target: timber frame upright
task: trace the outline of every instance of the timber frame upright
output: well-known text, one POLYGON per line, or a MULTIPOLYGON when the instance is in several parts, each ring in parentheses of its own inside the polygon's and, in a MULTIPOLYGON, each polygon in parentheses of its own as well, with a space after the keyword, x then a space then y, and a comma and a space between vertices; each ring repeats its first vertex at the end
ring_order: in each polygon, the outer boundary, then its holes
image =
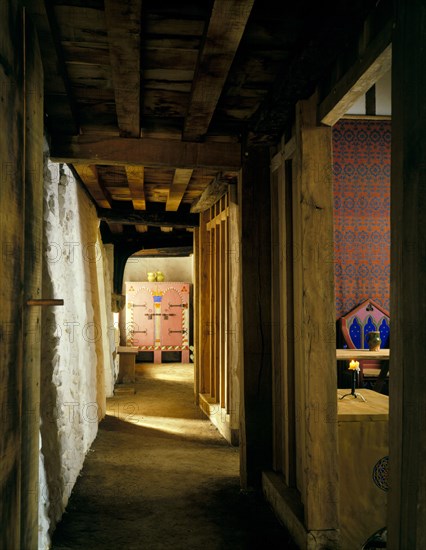
POLYGON ((2 243, 2 273, 0 323, 0 340, 1 348, 0 371, 1 388, 0 393, 1 434, 0 441, 0 548, 38 548, 39 435, 41 308, 28 305, 28 300, 41 298, 43 203, 43 69, 36 32, 25 11, 17 1, 0 2, 1 46, 0 87, 1 91, 0 114, 2 122, 0 137, 0 164, 1 168, 0 197, 0 231, 2 243))
POLYGON ((301 548, 338 548, 338 516, 337 403, 336 392, 334 300, 333 227, 333 201, 331 163, 331 128, 317 125, 317 95, 297 104, 294 134, 273 159, 271 165, 272 194, 280 199, 272 204, 273 271, 279 269, 272 282, 272 292, 274 297, 272 330, 273 346, 274 457, 272 469, 263 473, 263 490, 277 513, 301 548))
POLYGON ((390 383, 390 489, 388 497, 388 549, 426 548, 426 462, 425 458, 426 440, 426 378, 424 344, 426 340, 426 328, 424 322, 426 303, 426 106, 425 98, 426 82, 426 5, 422 0, 401 1, 396 3, 393 41, 392 74, 392 153, 391 188, 391 284, 392 354, 390 365, 391 378, 390 383))

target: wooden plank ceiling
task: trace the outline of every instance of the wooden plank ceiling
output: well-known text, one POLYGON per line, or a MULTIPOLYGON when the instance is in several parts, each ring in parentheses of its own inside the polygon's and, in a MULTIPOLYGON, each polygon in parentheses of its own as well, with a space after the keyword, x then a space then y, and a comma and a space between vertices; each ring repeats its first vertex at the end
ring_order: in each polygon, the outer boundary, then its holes
POLYGON ((167 228, 193 227, 195 212, 200 212, 204 204, 209 205, 235 181, 241 164, 241 147, 248 138, 253 143, 275 143, 291 120, 294 102, 312 93, 314 84, 335 59, 340 45, 359 30, 359 25, 376 0, 350 0, 320 3, 313 11, 310 2, 277 3, 270 0, 26 0, 27 8, 37 25, 44 65, 46 125, 51 138, 52 159, 69 163, 83 183, 110 229, 112 239, 122 235, 141 239, 154 230, 168 234, 167 228))

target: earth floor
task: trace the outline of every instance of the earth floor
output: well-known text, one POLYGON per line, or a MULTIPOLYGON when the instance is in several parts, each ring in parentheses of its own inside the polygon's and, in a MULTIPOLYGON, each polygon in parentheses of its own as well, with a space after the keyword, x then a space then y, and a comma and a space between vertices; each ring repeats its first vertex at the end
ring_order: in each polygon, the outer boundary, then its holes
POLYGON ((52 549, 131 550, 183 549, 187 550, 298 549, 260 494, 241 492, 239 481, 239 451, 230 445, 194 403, 193 384, 193 366, 176 363, 157 365, 144 363, 137 365, 135 393, 127 393, 125 388, 107 401, 107 415, 100 424, 98 434, 88 454, 81 474, 75 486, 66 511, 53 536, 52 549))

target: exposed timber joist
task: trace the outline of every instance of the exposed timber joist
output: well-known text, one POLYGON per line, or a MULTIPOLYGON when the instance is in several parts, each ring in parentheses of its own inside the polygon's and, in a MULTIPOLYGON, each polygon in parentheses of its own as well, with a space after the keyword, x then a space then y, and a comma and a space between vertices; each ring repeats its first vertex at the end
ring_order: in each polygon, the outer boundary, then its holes
MULTIPOLYGON (((322 94, 324 98, 320 103, 318 107, 318 118, 324 124, 331 126, 344 116, 352 105, 360 96, 364 94, 391 68, 392 48, 391 42, 392 38, 392 23, 390 20, 384 27, 380 33, 368 44, 356 63, 351 65, 337 82, 333 84, 328 92, 322 94)), ((361 36, 360 43, 365 42, 368 38, 361 36)))
POLYGON ((199 217, 197 214, 172 212, 126 212, 114 211, 106 209, 98 209, 98 218, 109 223, 107 224, 115 223, 127 225, 144 225, 160 227, 199 227, 199 217))
POLYGON ((90 165, 78 164, 73 167, 97 204, 99 206, 103 208, 110 209, 111 207, 111 200, 107 191, 102 185, 99 180, 99 177, 97 169, 95 165, 90 165))
POLYGON ((152 167, 207 168, 218 170, 238 170, 241 165, 241 148, 239 143, 210 142, 202 143, 188 143, 172 140, 125 138, 115 137, 98 134, 89 134, 91 135, 53 137, 51 148, 51 159, 56 162, 64 162, 74 164, 142 165, 152 167))
POLYGON ((105 16, 107 25, 114 91, 118 124, 121 136, 140 137, 140 39, 141 17, 141 0, 127 0, 121 4, 111 0, 105 0, 105 16))
POLYGON ((203 47, 199 55, 197 69, 192 88, 190 104, 183 131, 183 139, 187 141, 198 141, 207 131, 232 63, 253 6, 254 0, 247 0, 243 3, 239 0, 215 0, 203 47))
POLYGON ((148 231, 148 226, 146 225, 135 225, 135 228, 138 233, 144 233, 148 231))
POLYGON ((123 228, 122 224, 110 223, 109 222, 109 227, 112 233, 115 234, 119 234, 123 233, 123 228))
POLYGON ((192 213, 198 213, 203 212, 208 209, 212 206, 227 192, 228 188, 229 180, 223 178, 222 174, 220 174, 208 185, 199 198, 194 201, 191 206, 190 211, 192 213))
POLYGON ((61 100, 63 113, 61 129, 64 130, 64 123, 74 134, 78 134, 80 130, 79 119, 70 81, 59 35, 53 4, 42 0, 24 0, 23 5, 38 29, 40 45, 45 75, 52 69, 60 75, 60 88, 54 89, 49 89, 50 81, 45 81, 45 96, 49 106, 49 100, 54 97, 61 100))
POLYGON ((191 169, 176 169, 174 174, 173 181, 170 188, 169 193, 166 204, 166 211, 177 211, 184 195, 184 194, 192 176, 193 170, 191 169))
POLYGON ((132 257, 185 257, 190 255, 193 251, 193 246, 182 246, 180 247, 159 248, 153 249, 147 249, 141 250, 135 253, 132 257))
POLYGON ((134 209, 137 210, 146 210, 146 203, 144 187, 144 166, 126 166, 125 168, 126 174, 134 209))

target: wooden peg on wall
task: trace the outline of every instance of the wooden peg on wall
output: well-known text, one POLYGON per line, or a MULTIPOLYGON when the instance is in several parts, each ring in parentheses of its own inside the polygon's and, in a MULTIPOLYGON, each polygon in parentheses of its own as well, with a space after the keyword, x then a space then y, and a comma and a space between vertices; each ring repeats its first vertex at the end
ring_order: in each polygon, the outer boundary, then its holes
POLYGON ((62 299, 32 299, 27 301, 27 305, 30 306, 60 306, 64 305, 64 300, 62 299))

